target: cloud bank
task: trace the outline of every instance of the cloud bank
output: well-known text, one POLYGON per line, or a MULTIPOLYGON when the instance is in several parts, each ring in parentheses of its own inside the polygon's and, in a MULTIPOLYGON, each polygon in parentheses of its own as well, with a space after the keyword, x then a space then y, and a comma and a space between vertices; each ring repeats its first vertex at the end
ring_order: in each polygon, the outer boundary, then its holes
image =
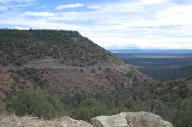
POLYGON ((131 47, 144 48, 148 49, 152 48, 161 49, 192 49, 192 1, 188 0, 121 0, 117 2, 115 1, 107 2, 109 1, 95 2, 93 3, 92 1, 79 3, 56 3, 51 6, 47 6, 50 4, 40 3, 38 1, 30 0, 17 0, 17 4, 11 0, 0 0, 0 26, 3 28, 7 27, 12 28, 25 28, 42 29, 58 29, 77 30, 84 35, 88 37, 98 44, 106 48, 111 49, 126 49, 131 47), (27 5, 25 6, 20 6, 21 2, 27 5), (37 7, 38 4, 38 9, 34 9, 34 5, 37 7))

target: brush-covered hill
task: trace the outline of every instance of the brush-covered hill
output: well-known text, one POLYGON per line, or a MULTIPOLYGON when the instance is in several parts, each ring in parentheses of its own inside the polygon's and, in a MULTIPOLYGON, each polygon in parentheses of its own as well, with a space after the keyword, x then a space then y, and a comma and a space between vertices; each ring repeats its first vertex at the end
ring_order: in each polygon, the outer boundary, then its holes
POLYGON ((21 65, 24 63, 35 60, 39 60, 47 58, 51 58, 60 59, 64 64, 82 66, 88 65, 92 65, 98 63, 122 63, 121 60, 114 56, 110 53, 87 38, 82 36, 76 31, 53 30, 6 30, 0 29, 0 65, 21 65))
POLYGON ((0 32, 0 64, 2 67, 3 72, 7 72, 9 74, 13 81, 9 90, 5 92, 7 96, 11 97, 15 95, 20 91, 26 88, 37 89, 42 89, 54 95, 63 96, 67 94, 75 95, 76 94, 101 92, 102 91, 108 92, 113 90, 120 89, 129 88, 133 86, 137 86, 144 85, 150 83, 151 79, 140 72, 132 65, 126 65, 117 57, 112 54, 108 51, 94 43, 92 41, 75 31, 53 30, 9 30, 2 29, 0 32))

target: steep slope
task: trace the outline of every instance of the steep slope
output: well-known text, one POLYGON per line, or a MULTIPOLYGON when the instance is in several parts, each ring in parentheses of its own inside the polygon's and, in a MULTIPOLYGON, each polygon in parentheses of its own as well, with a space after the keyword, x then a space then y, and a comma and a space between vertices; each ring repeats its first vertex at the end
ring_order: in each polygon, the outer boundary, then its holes
POLYGON ((11 73, 9 73, 5 70, 0 67, 0 112, 4 111, 6 107, 6 104, 9 91, 11 91, 11 87, 13 84, 12 85, 13 81, 13 80, 10 74, 11 73))
MULTIPOLYGON (((46 69, 28 68, 23 69, 19 70, 14 70, 10 71, 17 84, 18 84, 14 90, 27 87, 38 88, 44 89, 50 93, 58 95, 70 94, 74 94, 89 93, 103 91, 107 92, 112 91, 118 89, 129 88, 133 86, 140 85, 144 85, 148 83, 149 81, 148 77, 144 75, 138 71, 132 66, 128 65, 124 65, 122 66, 117 66, 97 67, 91 68, 93 67, 83 68, 63 68, 59 69, 57 68, 55 69, 51 68, 46 69)), ((14 91, 10 93, 15 93, 15 91, 14 91)))
POLYGON ((98 63, 121 63, 121 60, 114 56, 109 52, 97 45, 87 38, 80 35, 78 32, 74 31, 66 31, 60 30, 62 31, 44 30, 0 30, 0 64, 5 65, 22 65, 22 64, 30 61, 43 59, 46 58, 53 58, 60 59, 64 64, 81 66, 90 65, 98 63))
POLYGON ((9 73, 0 67, 0 89, 3 90, 7 89, 11 83, 12 81, 12 79, 9 73))

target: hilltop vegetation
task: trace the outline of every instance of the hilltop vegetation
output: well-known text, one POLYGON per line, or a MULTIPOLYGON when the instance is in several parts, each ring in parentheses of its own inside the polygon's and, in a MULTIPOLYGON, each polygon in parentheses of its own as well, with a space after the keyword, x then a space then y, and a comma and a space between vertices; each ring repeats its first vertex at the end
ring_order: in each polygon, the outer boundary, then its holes
POLYGON ((46 58, 53 58, 60 59, 64 64, 80 66, 90 65, 98 63, 106 63, 110 62, 117 63, 122 63, 118 58, 114 56, 109 52, 97 45, 87 38, 82 36, 76 31, 71 31, 57 30, 59 31, 51 30, 4 30, 0 29, 0 64, 4 66, 5 65, 22 65, 22 64, 30 61, 43 59, 46 58))

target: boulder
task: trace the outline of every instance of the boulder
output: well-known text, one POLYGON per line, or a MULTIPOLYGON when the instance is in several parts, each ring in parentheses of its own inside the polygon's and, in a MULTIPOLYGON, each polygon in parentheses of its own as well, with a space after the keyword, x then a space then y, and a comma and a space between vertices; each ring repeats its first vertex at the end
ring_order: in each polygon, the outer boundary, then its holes
POLYGON ((160 116, 151 113, 143 112, 125 112, 116 115, 110 116, 100 116, 93 118, 92 119, 92 123, 94 127, 173 127, 173 125, 172 124, 168 122, 163 120, 160 116))
POLYGON ((63 117, 58 121, 59 125, 58 127, 93 127, 93 126, 86 122, 81 120, 75 120, 69 117, 65 116, 63 117))

